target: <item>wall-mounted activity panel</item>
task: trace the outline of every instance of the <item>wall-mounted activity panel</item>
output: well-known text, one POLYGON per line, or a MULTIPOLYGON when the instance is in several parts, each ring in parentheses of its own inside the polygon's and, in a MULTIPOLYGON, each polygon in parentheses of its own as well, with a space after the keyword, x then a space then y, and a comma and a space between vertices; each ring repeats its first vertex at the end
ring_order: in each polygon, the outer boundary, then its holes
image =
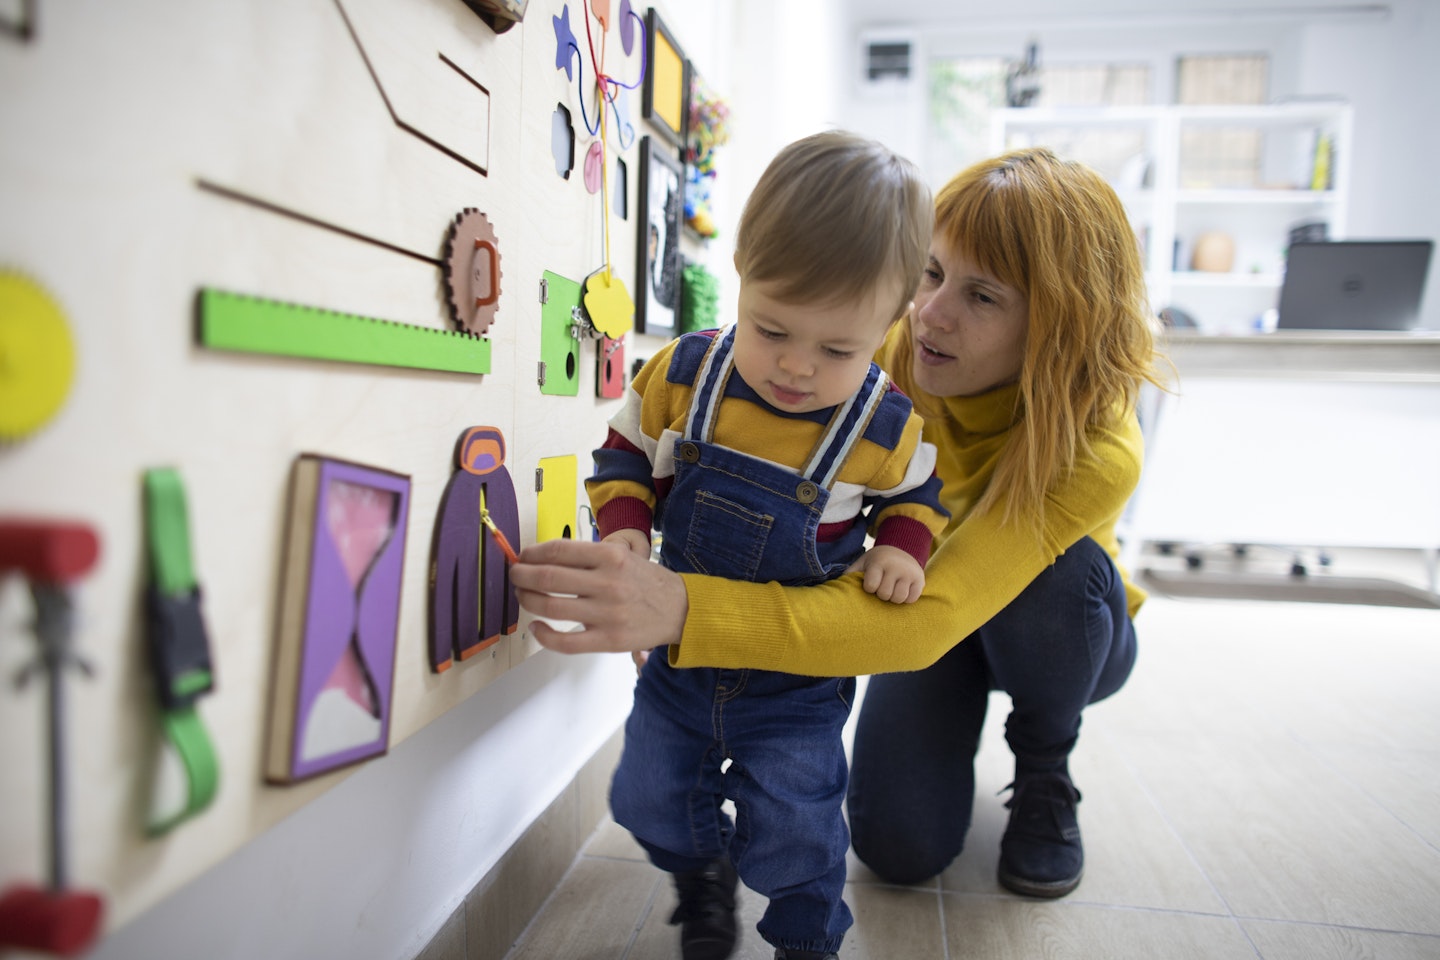
MULTIPOLYGON (((504 4, 515 16, 500 33, 463 0, 309 0, 255 5, 209 0, 71 4, 0 2, 0 490, 7 519, 74 518, 106 545, 73 595, 73 641, 94 673, 69 688, 65 714, 70 781, 97 787, 69 795, 69 874, 75 889, 103 893, 106 929, 126 925, 352 774, 390 765, 393 749, 538 651, 508 579, 508 556, 538 536, 576 536, 581 493, 575 465, 597 445, 625 381, 637 237, 617 205, 638 162, 639 91, 596 91, 597 66, 627 84, 639 81, 642 49, 633 13, 602 27, 593 4, 554 0, 504 4), (172 757, 161 714, 185 710, 214 748, 202 762, 172 757), (183 545, 191 575, 163 591, 153 557, 183 545), (183 509, 168 514, 145 490, 159 477, 184 478, 183 509), (572 75, 557 65, 553 20, 568 8, 572 75), (566 177, 556 175, 551 123, 558 110, 567 123, 566 177), (178 792, 154 789, 173 773, 178 792)), ((50 819, 42 784, 48 743, 37 686, 21 697, 0 696, 0 886, 44 880, 50 819)), ((0 625, 34 622, 33 598, 21 578, 0 577, 0 625)), ((0 633, 0 677, 13 677, 36 653, 30 629, 0 633)))

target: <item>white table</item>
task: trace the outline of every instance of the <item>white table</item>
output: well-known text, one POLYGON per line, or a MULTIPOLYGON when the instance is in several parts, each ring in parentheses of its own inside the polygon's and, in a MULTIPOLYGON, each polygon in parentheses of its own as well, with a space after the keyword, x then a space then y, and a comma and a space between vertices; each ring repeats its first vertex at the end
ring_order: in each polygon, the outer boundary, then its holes
POLYGON ((1440 333, 1284 332, 1246 336, 1209 336, 1172 332, 1162 345, 1178 369, 1177 393, 1146 398, 1146 469, 1128 514, 1123 560, 1132 570, 1144 542, 1345 547, 1417 548, 1425 552, 1433 590, 1440 547, 1440 333))

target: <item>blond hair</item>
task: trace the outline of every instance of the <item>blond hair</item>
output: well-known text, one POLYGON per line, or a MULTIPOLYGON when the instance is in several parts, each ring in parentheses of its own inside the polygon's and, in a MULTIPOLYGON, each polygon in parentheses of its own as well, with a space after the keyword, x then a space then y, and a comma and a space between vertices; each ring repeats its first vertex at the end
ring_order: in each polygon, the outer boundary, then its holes
MULTIPOLYGON (((952 178, 936 196, 936 230, 952 248, 1028 298, 1028 331, 1019 379, 1019 419, 974 510, 979 514, 1003 502, 1005 520, 1024 515, 1042 523, 1045 493, 1073 467, 1078 453, 1088 451, 1087 432, 1132 410, 1143 382, 1165 387, 1156 369, 1157 357, 1138 242, 1119 198, 1102 177, 1081 163, 1060 160, 1047 148, 1018 150, 973 165, 952 178)), ((932 416, 941 413, 932 398, 920 396, 916 407, 932 416)), ((899 382, 913 397, 918 393, 906 375, 899 382)), ((914 350, 907 324, 904 355, 914 350)))
POLYGON ((892 278, 901 284, 901 293, 889 317, 900 318, 914 295, 927 258, 934 213, 930 192, 915 165, 877 142, 836 129, 803 138, 782 149, 760 177, 743 210, 736 235, 735 263, 741 282, 773 282, 777 299, 794 303, 834 303, 876 295, 876 287, 892 278))

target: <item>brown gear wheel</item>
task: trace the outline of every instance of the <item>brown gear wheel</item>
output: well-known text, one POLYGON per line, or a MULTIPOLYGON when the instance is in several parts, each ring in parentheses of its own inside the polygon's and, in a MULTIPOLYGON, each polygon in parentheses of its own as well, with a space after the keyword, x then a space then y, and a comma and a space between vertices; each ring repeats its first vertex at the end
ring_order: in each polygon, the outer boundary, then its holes
POLYGON ((497 237, 486 215, 475 208, 464 208, 454 219, 447 232, 442 259, 442 269, 447 302, 453 319, 459 329, 477 335, 485 335, 497 313, 501 287, 501 263, 497 237))

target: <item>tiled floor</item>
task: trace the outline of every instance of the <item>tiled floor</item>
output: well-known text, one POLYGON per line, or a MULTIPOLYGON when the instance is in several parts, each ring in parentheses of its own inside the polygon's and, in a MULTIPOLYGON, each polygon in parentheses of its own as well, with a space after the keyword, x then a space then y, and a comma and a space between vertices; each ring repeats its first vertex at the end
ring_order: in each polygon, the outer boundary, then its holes
MULTIPOLYGON (((1156 596, 1137 619, 1142 649, 1135 674, 1119 695, 1089 710, 1071 769, 1085 797, 1079 810, 1087 855, 1087 875, 1075 894, 1055 902, 1032 901, 1008 894, 994 880, 996 853, 1006 814, 997 793, 1010 779, 1009 757, 999 733, 1008 703, 996 694, 978 764, 976 819, 966 850, 936 882, 905 888, 882 884, 852 856, 847 898, 857 920, 840 954, 844 960, 1068 960, 1183 960, 1372 958, 1378 960, 1440 959, 1440 611, 1354 605, 1170 599, 1156 596)), ((672 960, 679 957, 675 929, 666 923, 675 900, 667 878, 649 865, 627 833, 606 821, 506 960, 672 960)), ((1336 562, 1335 572, 1366 574, 1377 564, 1414 583, 1425 576, 1416 555, 1356 554, 1336 562)), ((772 951, 753 930, 765 900, 742 890, 742 960, 770 960, 772 951)))

